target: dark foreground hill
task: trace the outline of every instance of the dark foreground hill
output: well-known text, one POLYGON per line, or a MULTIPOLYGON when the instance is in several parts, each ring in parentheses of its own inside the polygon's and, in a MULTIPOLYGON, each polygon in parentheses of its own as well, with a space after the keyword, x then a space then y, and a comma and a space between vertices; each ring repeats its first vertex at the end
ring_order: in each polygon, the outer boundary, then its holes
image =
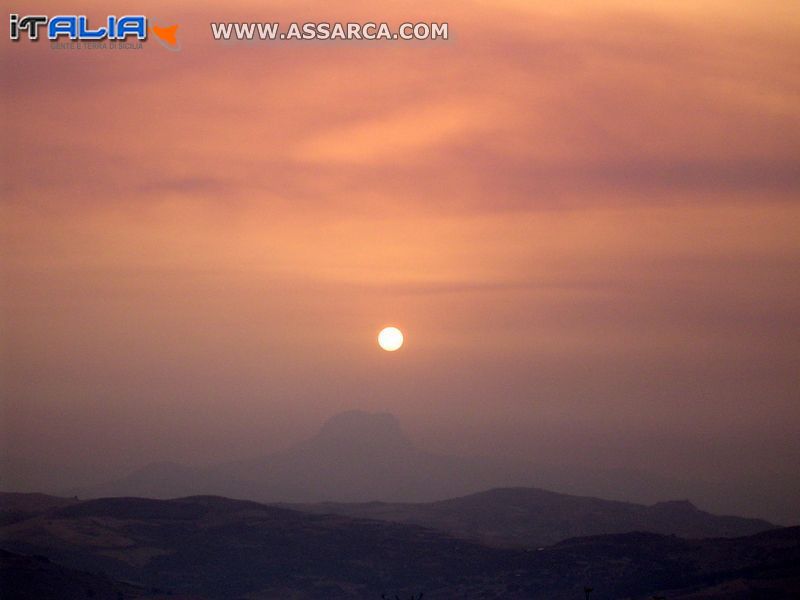
POLYGON ((687 501, 662 502, 651 506, 562 494, 534 488, 501 488, 457 498, 428 503, 325 503, 293 506, 310 512, 339 514, 348 516, 420 525, 444 531, 460 537, 478 540, 491 545, 514 546, 545 546, 573 537, 641 531, 691 538, 734 537, 750 535, 771 529, 775 526, 763 520, 726 516, 716 516, 700 510, 687 501))
POLYGON ((0 550, 0 597, 17 600, 43 600, 48 598, 63 600, 82 600, 88 598, 95 600, 125 600, 144 599, 149 595, 140 588, 111 580, 106 576, 70 569, 56 564, 42 556, 24 556, 0 550))
MULTIPOLYGON (((424 592, 426 599, 465 598, 551 599, 582 598, 584 585, 595 588, 591 599, 644 598, 664 590, 682 590, 681 594, 711 593, 726 586, 771 586, 773 598, 789 592, 800 571, 800 528, 779 529, 752 536, 729 539, 689 540, 643 532, 572 539, 536 551, 486 546, 413 525, 307 513, 216 497, 194 497, 167 501, 132 498, 99 499, 54 507, 0 528, 0 548, 18 554, 47 556, 56 572, 48 576, 50 582, 92 576, 112 586, 124 581, 122 593, 158 589, 165 596, 232 600, 284 598, 375 598, 424 592)), ((14 567, 3 569, 3 599, 36 597, 42 600, 71 597, 39 590, 35 596, 25 596, 24 579, 14 567)))

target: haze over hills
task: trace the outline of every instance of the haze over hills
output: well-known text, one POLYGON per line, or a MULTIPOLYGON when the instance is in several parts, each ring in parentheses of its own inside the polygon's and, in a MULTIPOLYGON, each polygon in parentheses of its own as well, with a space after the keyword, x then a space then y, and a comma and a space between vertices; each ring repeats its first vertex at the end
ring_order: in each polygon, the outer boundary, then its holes
POLYGON ((432 454, 416 449, 402 431, 393 415, 349 411, 335 416, 328 420, 316 435, 283 452, 246 460, 225 463, 207 468, 193 468, 171 463, 152 464, 119 480, 77 491, 77 495, 95 497, 129 495, 164 498, 195 494, 213 494, 265 501, 310 502, 335 500, 348 502, 380 499, 408 501, 421 501, 445 498, 485 489, 501 482, 521 483, 531 478, 529 465, 488 458, 466 458, 432 454))
POLYGON ((0 554, 0 584, 15 581, 7 599, 65 600, 58 590, 92 589, 92 597, 112 600, 141 597, 243 600, 334 598, 374 598, 423 592, 426 599, 487 598, 559 600, 580 597, 586 584, 595 588, 592 598, 648 598, 665 590, 683 590, 666 596, 724 598, 724 592, 734 586, 751 592, 771 588, 770 598, 788 598, 800 576, 800 528, 779 529, 751 536, 728 539, 689 540, 641 532, 570 539, 539 550, 487 546, 414 525, 305 513, 251 502, 215 497, 193 497, 167 501, 136 498, 99 499, 53 506, 0 528, 0 549, 14 554, 0 554))
POLYGON ((442 530, 457 536, 502 546, 544 546, 574 537, 642 531, 689 538, 734 537, 750 535, 774 528, 772 524, 762 520, 713 515, 698 509, 687 501, 662 502, 649 506, 561 494, 534 488, 500 488, 467 496, 429 503, 327 503, 292 506, 310 512, 339 514, 354 517, 415 524, 442 530))
POLYGON ((349 411, 330 418, 315 436, 279 453, 200 468, 168 462, 153 463, 126 476, 103 484, 65 489, 61 493, 83 497, 136 496, 163 498, 208 494, 267 502, 305 503, 328 502, 430 502, 462 496, 498 487, 538 487, 571 494, 650 504, 662 501, 689 497, 715 512, 740 513, 736 490, 713 489, 707 485, 705 494, 697 491, 703 487, 696 482, 688 484, 639 472, 545 465, 526 460, 477 456, 467 457, 436 454, 416 448, 402 430, 396 418, 390 414, 349 411))

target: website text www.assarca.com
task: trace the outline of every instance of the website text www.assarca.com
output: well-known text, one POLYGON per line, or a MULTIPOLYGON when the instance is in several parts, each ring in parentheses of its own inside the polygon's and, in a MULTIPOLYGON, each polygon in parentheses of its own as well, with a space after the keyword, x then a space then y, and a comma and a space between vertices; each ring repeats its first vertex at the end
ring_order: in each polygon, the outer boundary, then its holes
POLYGON ((291 23, 283 28, 279 22, 210 22, 212 37, 219 41, 271 41, 294 40, 404 40, 447 40, 449 35, 448 23, 406 22, 394 27, 386 23, 367 22, 363 23, 337 23, 321 22, 291 23))

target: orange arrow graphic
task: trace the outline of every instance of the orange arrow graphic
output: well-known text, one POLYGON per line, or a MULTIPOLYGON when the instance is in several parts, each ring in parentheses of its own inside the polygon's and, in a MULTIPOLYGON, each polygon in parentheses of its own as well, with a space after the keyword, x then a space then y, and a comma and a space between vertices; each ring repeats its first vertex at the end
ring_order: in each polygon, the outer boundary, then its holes
POLYGON ((176 32, 178 25, 174 25, 167 27, 161 27, 154 25, 151 27, 151 31, 159 38, 166 43, 172 46, 177 45, 176 32))

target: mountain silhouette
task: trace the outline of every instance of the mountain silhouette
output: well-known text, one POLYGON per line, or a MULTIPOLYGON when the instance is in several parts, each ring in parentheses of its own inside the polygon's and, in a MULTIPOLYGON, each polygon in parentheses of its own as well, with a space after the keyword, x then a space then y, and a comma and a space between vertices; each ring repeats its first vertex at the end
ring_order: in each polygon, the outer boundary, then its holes
POLYGON ((395 416, 388 413, 371 413, 355 410, 351 410, 334 416, 325 422, 317 435, 300 446, 307 446, 317 451, 350 452, 358 452, 401 453, 413 450, 413 446, 401 428, 395 416))
POLYGON ((245 460, 228 462, 205 468, 195 468, 167 462, 151 464, 121 479, 97 486, 75 490, 80 497, 137 496, 164 498, 191 495, 210 494, 272 502, 363 501, 367 500, 422 501, 452 497, 503 484, 530 482, 530 468, 525 463, 513 464, 505 460, 479 457, 468 458, 433 454, 417 449, 408 438, 393 414, 349 411, 331 417, 314 436, 282 452, 245 460))
MULTIPOLYGON (((495 488, 529 487, 549 489, 572 495, 597 497, 649 504, 677 497, 687 497, 689 489, 698 489, 696 483, 686 484, 633 471, 607 470, 558 465, 543 465, 528 460, 480 456, 455 456, 431 453, 417 448, 404 432, 396 417, 387 413, 374 413, 354 410, 335 415, 326 421, 315 435, 281 452, 199 468, 168 462, 152 463, 121 478, 100 485, 60 490, 64 494, 82 497, 139 496, 164 499, 195 495, 215 495, 274 503, 364 502, 421 503, 451 499, 495 488)), ((715 503, 717 511, 731 512, 725 504, 715 503)))

